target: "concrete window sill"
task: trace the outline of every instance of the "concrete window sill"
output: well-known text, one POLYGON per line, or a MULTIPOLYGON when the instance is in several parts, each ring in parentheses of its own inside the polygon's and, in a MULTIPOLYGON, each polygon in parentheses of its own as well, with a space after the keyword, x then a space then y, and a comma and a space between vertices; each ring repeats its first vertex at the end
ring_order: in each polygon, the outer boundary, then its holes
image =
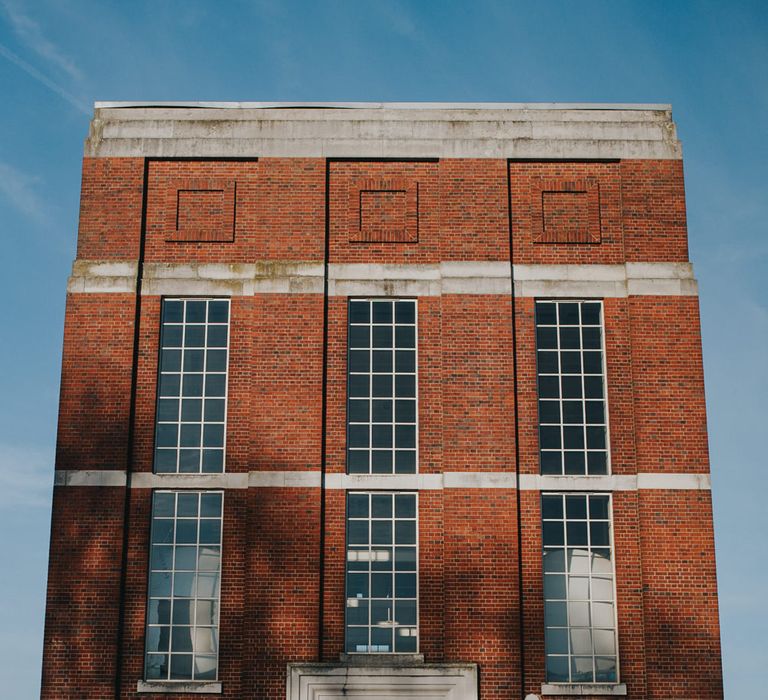
POLYGON ((196 694, 222 694, 222 683, 217 681, 144 681, 140 680, 137 684, 137 692, 146 693, 158 693, 169 694, 173 693, 196 694))
POLYGON ((541 687, 541 695, 545 696, 549 695, 564 696, 627 696, 627 691, 626 684, 620 683, 616 684, 611 683, 607 684, 543 684, 541 687))

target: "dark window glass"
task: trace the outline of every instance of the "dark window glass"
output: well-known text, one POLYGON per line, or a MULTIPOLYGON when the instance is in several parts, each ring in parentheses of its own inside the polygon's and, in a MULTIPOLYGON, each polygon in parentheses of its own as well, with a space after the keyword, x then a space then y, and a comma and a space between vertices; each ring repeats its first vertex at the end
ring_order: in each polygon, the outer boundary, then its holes
POLYGON ((193 473, 224 471, 224 451, 206 452, 199 447, 223 447, 224 437, 229 301, 220 299, 167 299, 163 301, 161 315, 162 321, 156 420, 155 459, 154 470, 163 473, 176 472, 193 473), (182 402, 172 399, 181 396, 182 402), (210 423, 220 424, 211 428, 210 423))
POLYGON ((416 349, 416 302, 412 300, 373 299, 369 300, 350 300, 349 305, 348 396, 348 470, 352 473, 414 473, 416 468, 416 349), (353 428, 353 424, 365 424, 367 432, 353 428))
POLYGON ((348 653, 373 653, 414 652, 418 649, 417 554, 417 494, 384 492, 362 493, 347 493, 347 522, 345 647, 348 653), (401 645, 400 639, 410 640, 401 645))
POLYGON ((536 320, 538 391, 539 405, 540 470, 542 474, 594 475, 607 473, 608 463, 602 346, 601 302, 553 301, 536 301, 536 320))
POLYGON ((153 496, 149 578, 145 644, 145 678, 157 680, 194 680, 193 667, 211 679, 217 678, 218 654, 218 620, 213 610, 218 607, 220 564, 219 544, 221 537, 222 494, 217 492, 181 491, 157 491, 153 496))
POLYGON ((546 678, 548 682, 577 683, 617 682, 617 657, 614 600, 614 576, 610 545, 609 495, 566 493, 562 494, 542 494, 543 580, 546 668, 546 678))

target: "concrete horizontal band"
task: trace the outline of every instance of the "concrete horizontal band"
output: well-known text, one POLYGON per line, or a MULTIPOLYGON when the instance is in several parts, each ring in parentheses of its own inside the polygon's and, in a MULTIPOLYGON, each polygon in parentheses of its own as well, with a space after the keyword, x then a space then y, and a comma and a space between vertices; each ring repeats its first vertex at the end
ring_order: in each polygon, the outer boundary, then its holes
MULTIPOLYGON (((434 296, 458 294, 465 295, 508 295, 512 287, 509 263, 502 261, 465 261, 430 264, 375 264, 371 263, 333 264, 328 265, 328 292, 330 296, 434 296)), ((514 264, 515 297, 626 297, 632 295, 697 296, 697 286, 691 263, 629 263, 609 265, 570 265, 514 264)), ((284 261, 264 262, 250 264, 198 263, 148 263, 143 266, 142 295, 251 296, 257 294, 322 294, 324 289, 324 265, 318 262, 284 261)), ((74 263, 68 287, 70 293, 135 293, 138 264, 79 260, 74 263)))
POLYGON ((287 700, 357 700, 374 697, 380 700, 392 699, 427 700, 478 700, 478 672, 476 664, 449 663, 445 664, 422 664, 400 663, 395 655, 388 655, 388 663, 352 664, 290 663, 287 667, 287 700))
POLYGON ((627 686, 623 683, 607 683, 605 684, 542 684, 541 689, 541 695, 572 696, 590 697, 593 696, 627 696, 627 686))
POLYGON ((196 681, 146 681, 140 680, 137 684, 137 692, 143 693, 182 694, 222 694, 222 682, 196 681))
POLYGON ((85 147, 86 157, 300 157, 537 158, 626 158, 681 159, 681 150, 669 106, 585 105, 481 105, 367 104, 355 103, 298 105, 227 103, 183 105, 126 105, 103 103, 96 108, 85 147))
MULTIPOLYGON (((516 489, 519 482, 515 472, 446 472, 438 474, 325 474, 325 488, 332 490, 431 490, 454 489, 516 489)), ((704 473, 643 473, 635 475, 566 476, 523 474, 519 477, 520 490, 548 491, 707 490, 711 488, 710 476, 704 473)), ((320 488, 323 484, 321 471, 253 471, 249 472, 213 474, 157 474, 145 472, 132 473, 131 487, 142 489, 152 488, 229 489, 262 488, 320 488)), ((125 470, 55 470, 55 486, 125 486, 127 481, 125 470)))

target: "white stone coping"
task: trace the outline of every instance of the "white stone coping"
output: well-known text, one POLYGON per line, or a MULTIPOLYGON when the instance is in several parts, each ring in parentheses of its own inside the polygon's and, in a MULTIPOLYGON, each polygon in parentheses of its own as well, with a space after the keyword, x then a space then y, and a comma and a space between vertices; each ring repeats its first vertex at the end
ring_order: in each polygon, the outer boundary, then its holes
POLYGON ((669 105, 533 104, 486 103, 216 103, 98 103, 85 147, 87 157, 290 157, 539 158, 628 158, 681 159, 681 151, 669 105))
POLYGON ((499 102, 371 102, 349 101, 332 102, 248 101, 94 101, 94 109, 157 108, 183 109, 188 108, 221 109, 287 109, 306 108, 351 109, 446 110, 559 110, 566 111, 577 110, 622 111, 671 111, 671 104, 667 103, 563 103, 555 102, 533 103, 499 102))
MULTIPOLYGON (((432 264, 395 264, 361 263, 329 264, 328 269, 328 292, 330 296, 436 296, 453 294, 476 295, 509 295, 511 291, 510 263, 503 261, 463 261, 432 264)), ((645 263, 574 265, 514 264, 515 297, 625 297, 635 295, 695 296, 698 292, 691 263, 645 263)), ((263 261, 249 264, 203 263, 145 263, 142 284, 142 295, 200 295, 251 296, 257 294, 323 294, 325 267, 321 262, 286 261, 263 261)), ((71 293, 135 293, 138 268, 136 262, 121 262, 76 260, 66 289, 71 293)))
POLYGON ((626 696, 628 691, 625 683, 607 683, 599 684, 542 684, 541 689, 541 695, 594 696, 626 696))
POLYGON ((182 694, 222 694, 222 682, 196 681, 149 681, 139 680, 137 684, 137 692, 143 693, 182 694))
POLYGON ((475 663, 433 663, 400 665, 395 655, 391 655, 389 665, 378 662, 372 665, 329 663, 288 663, 287 668, 286 700, 361 700, 365 698, 412 700, 478 700, 478 669, 475 663))
MULTIPOLYGON (((331 490, 432 490, 455 489, 516 489, 518 484, 517 474, 511 472, 447 472, 436 474, 325 474, 325 488, 331 490)), ((625 491, 648 490, 711 490, 711 481, 708 473, 642 473, 635 475, 565 476, 522 474, 519 479, 520 490, 533 491, 625 491)), ((134 472, 131 478, 131 488, 144 489, 170 488, 213 489, 280 488, 321 488, 322 476, 319 470, 311 471, 254 471, 238 473, 203 474, 157 474, 146 472, 134 472)), ((124 470, 55 470, 55 486, 125 486, 127 479, 124 470)))

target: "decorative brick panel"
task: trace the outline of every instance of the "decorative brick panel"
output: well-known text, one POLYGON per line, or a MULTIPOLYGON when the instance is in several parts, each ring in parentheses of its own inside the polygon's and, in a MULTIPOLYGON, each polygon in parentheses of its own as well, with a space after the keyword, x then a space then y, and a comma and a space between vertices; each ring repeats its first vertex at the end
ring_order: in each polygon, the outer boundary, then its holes
POLYGON ((349 193, 349 242, 381 242, 414 243, 418 242, 418 182, 412 179, 398 178, 384 180, 370 179, 360 180, 350 184, 349 193))
POLYGON ((167 242, 234 242, 236 184, 234 180, 208 178, 206 179, 183 179, 171 181, 166 191, 165 208, 165 230, 167 242))
POLYGON ((534 243, 601 243, 600 201, 599 186, 597 180, 589 178, 575 180, 559 179, 543 179, 533 178, 531 184, 531 222, 532 238, 534 243))

